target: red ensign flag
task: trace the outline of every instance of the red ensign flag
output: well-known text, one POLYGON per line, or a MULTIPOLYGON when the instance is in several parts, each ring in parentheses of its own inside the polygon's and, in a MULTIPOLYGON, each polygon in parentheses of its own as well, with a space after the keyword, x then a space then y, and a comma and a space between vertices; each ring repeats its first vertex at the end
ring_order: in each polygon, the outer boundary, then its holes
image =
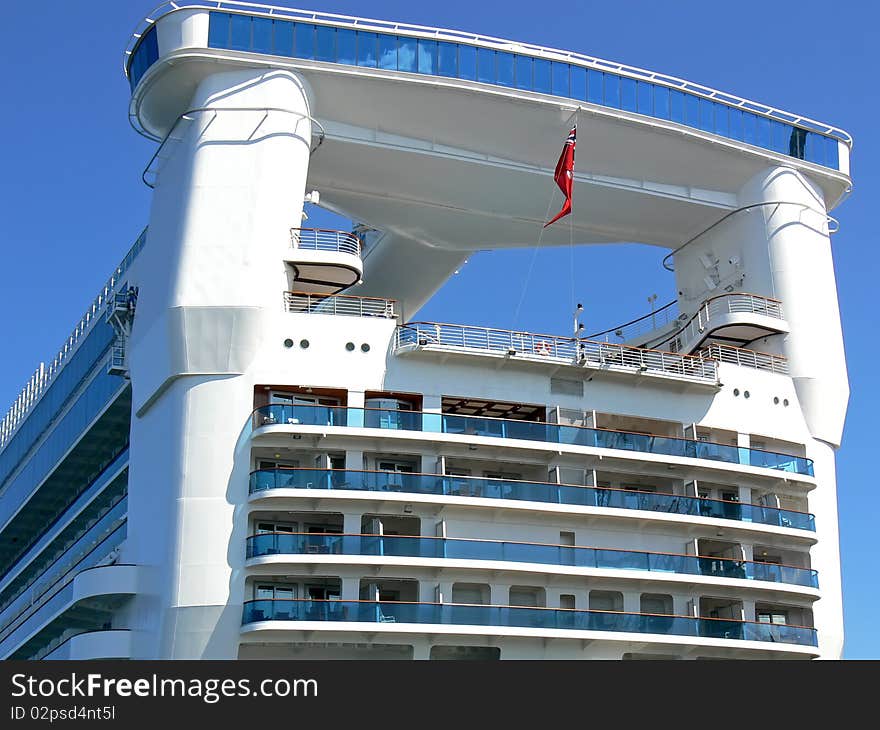
POLYGON ((576 139, 576 125, 571 130, 565 143, 554 173, 554 180, 565 196, 565 200, 559 213, 543 227, 545 228, 571 212, 572 205, 573 172, 574 166, 576 139))

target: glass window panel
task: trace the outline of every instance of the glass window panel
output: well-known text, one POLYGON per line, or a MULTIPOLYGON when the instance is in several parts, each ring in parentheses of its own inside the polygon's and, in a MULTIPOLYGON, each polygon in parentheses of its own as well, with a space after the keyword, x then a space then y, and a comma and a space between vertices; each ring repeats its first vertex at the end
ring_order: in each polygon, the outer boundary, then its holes
POLYGON ((670 90, 670 116, 671 120, 680 123, 685 123, 684 104, 684 95, 682 92, 675 90, 670 90))
POLYGON ((771 141, 770 145, 772 150, 788 155, 789 147, 789 137, 790 127, 782 122, 775 120, 770 120, 771 134, 771 141))
POLYGON ((542 59, 535 58, 533 68, 534 90, 543 93, 551 94, 551 66, 549 61, 542 59))
POLYGON ((247 51, 251 49, 251 35, 252 17, 243 15, 233 15, 231 19, 231 35, 230 48, 234 50, 247 51))
POLYGON ((440 42, 438 48, 438 64, 439 74, 445 76, 455 78, 458 76, 458 48, 457 44, 446 42, 440 42))
POLYGON ((336 56, 336 61, 343 64, 356 65, 357 47, 357 39, 355 30, 339 28, 336 32, 336 41, 337 45, 336 56))
POLYGON ((604 104, 611 107, 620 108, 620 77, 606 72, 604 81, 605 83, 604 104))
POLYGON ((306 59, 314 59, 315 55, 315 25, 296 23, 294 33, 294 56, 306 59))
POLYGON ((316 35, 316 59, 320 61, 331 62, 336 62, 336 29, 324 26, 317 26, 316 35))
POLYGON ((565 97, 570 97, 569 63, 551 62, 551 88, 552 94, 565 97))
POLYGON ((357 65, 376 68, 377 64, 377 49, 378 35, 375 33, 358 31, 357 36, 357 65))
POLYGON ((663 119, 669 119, 670 113, 670 91, 667 87, 661 86, 654 86, 654 116, 663 119))
POLYGON ((805 159, 807 131, 803 129, 786 125, 786 131, 789 141, 789 145, 788 154, 799 159, 805 159))
POLYGON ((714 102, 705 98, 699 98, 699 128, 704 131, 713 132, 715 128, 714 125, 714 102))
POLYGON ((725 137, 729 136, 729 122, 728 109, 730 108, 725 105, 716 102, 714 105, 714 118, 715 132, 720 135, 725 137))
POLYGON ((532 69, 533 61, 531 57, 519 55, 516 58, 515 66, 516 84, 517 88, 525 90, 530 90, 533 88, 532 83, 532 69))
POLYGON ((700 102, 699 98, 692 95, 685 94, 685 124, 699 129, 699 110, 700 102))
POLYGON ((497 70, 497 80, 498 84, 509 87, 514 87, 514 58, 513 54, 499 51, 496 56, 497 70))
POLYGON ((839 143, 837 139, 832 137, 824 137, 825 155, 825 165, 837 169, 840 167, 839 156, 839 143))
POLYGON ((398 68, 397 37, 383 34, 379 36, 379 68, 395 70, 398 68))
POLYGON ((809 131, 806 136, 805 151, 805 160, 820 164, 824 164, 824 141, 820 136, 809 131))
POLYGON ((433 75, 437 73, 437 42, 419 39, 418 42, 418 72, 420 73, 433 75))
POLYGON ((479 48, 477 51, 477 80, 486 83, 494 83, 496 78, 495 57, 495 51, 487 49, 479 48))
POLYGON ((770 148, 770 121, 767 117, 758 116, 756 119, 756 143, 759 147, 770 148))
POLYGON ((637 110, 639 114, 653 115, 653 94, 654 86, 647 82, 639 81, 637 85, 637 110))
POLYGON ((728 136, 733 139, 742 140, 743 136, 743 113, 741 109, 729 108, 728 112, 729 128, 728 136))
POLYGON ((229 14, 212 12, 209 19, 209 38, 208 43, 209 47, 225 49, 229 47, 229 30, 230 18, 229 14))
POLYGON ((757 144, 757 118, 755 114, 743 111, 743 141, 750 144, 757 144))
POLYGON ((289 56, 293 56, 293 42, 294 24, 290 22, 274 20, 273 43, 273 53, 276 55, 289 56))
POLYGON ((587 75, 586 71, 583 67, 572 65, 570 68, 570 82, 571 84, 570 97, 579 100, 587 100, 587 75))
POLYGON ((460 79, 472 80, 476 80, 476 47, 463 44, 459 46, 459 70, 458 74, 460 79))
POLYGON ((253 17, 253 42, 252 47, 254 52, 260 53, 271 54, 273 50, 272 45, 273 20, 259 17, 253 17))
POLYGON ((409 72, 416 72, 417 68, 416 63, 416 39, 402 36, 398 38, 398 66, 399 70, 409 72))
POLYGON ((590 69, 588 72, 588 101, 597 104, 604 104, 604 89, 603 78, 604 74, 602 72, 590 69))
POLYGON ((636 80, 626 77, 620 77, 621 108, 626 111, 635 112, 637 108, 636 91, 636 80))

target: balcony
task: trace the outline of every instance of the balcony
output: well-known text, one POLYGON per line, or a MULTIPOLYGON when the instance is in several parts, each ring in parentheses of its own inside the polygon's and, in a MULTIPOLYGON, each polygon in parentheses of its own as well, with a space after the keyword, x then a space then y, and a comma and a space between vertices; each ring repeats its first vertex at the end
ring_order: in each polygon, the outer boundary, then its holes
POLYGON ((628 570, 771 582, 818 588, 817 571, 785 565, 675 554, 506 541, 391 535, 364 535, 293 533, 264 533, 247 537, 247 559, 275 555, 330 555, 400 557, 432 559, 498 561, 584 568, 628 570))
POLYGON ((651 492, 638 492, 629 490, 502 479, 387 472, 283 468, 251 472, 249 490, 253 494, 276 489, 341 490, 432 495, 437 496, 470 497, 654 512, 730 520, 810 531, 816 531, 812 514, 759 505, 651 492))
POLYGON ((352 233, 334 230, 311 228, 292 228, 291 233, 291 247, 284 258, 292 269, 294 285, 298 291, 308 294, 329 295, 336 294, 352 286, 360 281, 362 274, 361 248, 359 239, 352 233))
POLYGON ((816 630, 808 627, 683 616, 587 610, 459 604, 291 599, 260 599, 244 602, 242 622, 243 626, 264 621, 289 621, 375 624, 414 625, 412 631, 425 632, 424 625, 447 625, 525 628, 543 630, 619 632, 752 641, 817 646, 816 630))
POLYGON ((710 358, 720 363, 727 363, 743 367, 747 367, 783 375, 789 375, 789 367, 787 358, 782 355, 767 353, 717 343, 713 343, 700 350, 700 356, 710 358))
POLYGON ((532 441, 707 460, 775 470, 813 477, 813 460, 798 456, 704 441, 541 422, 412 411, 348 408, 340 407, 272 404, 257 408, 252 414, 252 424, 255 431, 262 427, 281 424, 290 425, 337 426, 413 431, 532 441))
POLYGON ((391 319, 397 319, 396 302, 389 299, 366 297, 359 297, 344 295, 329 296, 302 292, 284 292, 284 299, 285 310, 290 313, 301 314, 319 314, 339 316, 372 317, 391 319))

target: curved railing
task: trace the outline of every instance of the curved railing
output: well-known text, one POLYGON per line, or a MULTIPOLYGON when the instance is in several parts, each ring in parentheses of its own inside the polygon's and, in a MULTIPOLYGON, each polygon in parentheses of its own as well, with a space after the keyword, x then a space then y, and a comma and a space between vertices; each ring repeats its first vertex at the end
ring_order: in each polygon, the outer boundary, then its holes
POLYGON ((783 355, 761 352, 717 343, 713 343, 699 351, 703 356, 711 358, 720 363, 727 363, 785 375, 789 375, 789 368, 788 359, 783 355))
POLYGON ((250 474, 249 492, 253 494, 275 489, 307 489, 402 493, 522 501, 577 506, 635 510, 731 520, 811 531, 816 531, 813 514, 753 504, 652 492, 642 492, 604 487, 590 487, 562 484, 489 478, 375 471, 281 468, 255 471, 250 474))
POLYGON ((798 456, 704 441, 540 422, 412 411, 406 411, 320 406, 273 404, 256 408, 251 417, 254 430, 269 425, 313 425, 389 429, 535 441, 700 459, 772 469, 813 476, 813 460, 798 456))
POLYGON ((622 341, 629 341, 640 335, 650 333, 675 321, 680 317, 677 300, 673 300, 653 311, 620 325, 586 335, 587 339, 596 340, 613 335, 622 341))
POLYGON ((643 571, 762 581, 818 588, 817 571, 793 566, 702 556, 522 542, 456 538, 362 534, 263 533, 247 537, 247 557, 302 554, 384 556, 444 559, 483 560, 528 563, 547 565, 643 571))
POLYGON ((327 251, 345 253, 360 256, 361 248, 359 239, 352 233, 338 230, 315 228, 291 228, 291 240, 293 248, 311 250, 327 251))
POLYGON ((816 629, 807 627, 683 616, 568 609, 521 607, 489 605, 295 599, 258 599, 244 602, 242 625, 265 621, 308 621, 486 626, 491 627, 516 627, 557 630, 605 631, 774 642, 807 646, 817 646, 816 629))
POLYGON ((323 314, 341 316, 375 317, 393 319, 397 318, 396 301, 382 298, 352 296, 348 295, 326 295, 296 292, 284 292, 284 304, 287 312, 301 314, 323 314))

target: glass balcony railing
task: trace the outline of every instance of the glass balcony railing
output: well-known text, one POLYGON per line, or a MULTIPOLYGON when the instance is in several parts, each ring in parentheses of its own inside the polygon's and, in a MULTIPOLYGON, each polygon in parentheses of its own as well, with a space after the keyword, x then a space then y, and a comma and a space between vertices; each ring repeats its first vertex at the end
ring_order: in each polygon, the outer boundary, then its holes
POLYGON ((812 476, 813 462, 804 457, 696 440, 528 421, 411 411, 300 405, 273 404, 257 408, 253 414, 253 428, 276 424, 342 426, 430 432, 536 441, 701 459, 759 467, 812 476))
POLYGON ((343 470, 287 469, 255 470, 250 476, 250 493, 274 489, 322 489, 404 493, 526 501, 566 505, 638 510, 725 519, 806 530, 815 531, 814 518, 811 514, 757 505, 659 493, 537 482, 427 474, 343 470))
POLYGON ((557 630, 605 631, 743 640, 817 646, 816 629, 797 626, 680 616, 566 609, 517 607, 484 605, 294 599, 260 599, 244 602, 242 625, 263 621, 314 621, 375 623, 461 625, 496 627, 518 627, 557 630))
POLYGON ((264 533, 248 537, 246 557, 251 558, 278 554, 353 555, 504 561, 587 568, 603 568, 756 580, 818 588, 817 571, 784 565, 675 554, 504 541, 405 536, 274 533, 264 533))

